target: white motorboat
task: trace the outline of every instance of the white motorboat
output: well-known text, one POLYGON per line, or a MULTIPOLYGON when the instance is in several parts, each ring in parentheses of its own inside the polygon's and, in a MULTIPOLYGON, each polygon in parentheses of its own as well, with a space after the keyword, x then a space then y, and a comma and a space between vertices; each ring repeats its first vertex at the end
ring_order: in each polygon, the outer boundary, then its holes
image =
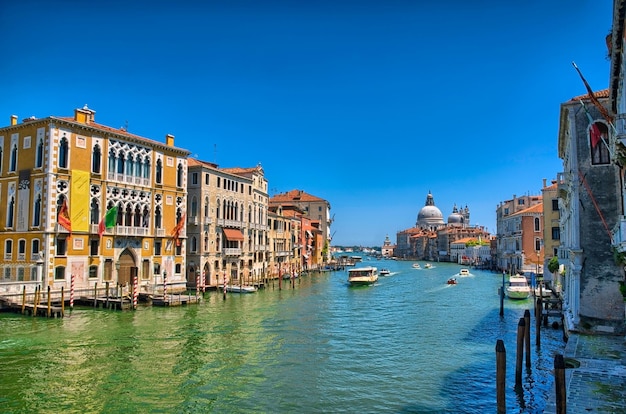
POLYGON ((257 288, 253 286, 241 285, 230 285, 226 286, 226 292, 239 293, 253 293, 257 291, 257 288))
POLYGON ((390 271, 388 269, 382 268, 384 269, 381 269, 379 273, 380 273, 381 276, 388 276, 390 275, 390 271))
POLYGON ((470 273, 468 269, 464 268, 460 270, 459 273, 460 276, 470 276, 470 273))
POLYGON ((536 287, 534 291, 536 297, 540 297, 540 296, 544 298, 547 297, 552 297, 552 290, 547 288, 544 286, 542 286, 541 289, 538 287, 536 287))
POLYGON ((429 269, 433 267, 432 266, 430 263, 426 263, 424 266, 425 269, 429 269))
POLYGON ((378 268, 369 266, 365 267, 350 269, 348 271, 348 283, 353 286, 358 285, 370 285, 374 283, 378 280, 378 268))
POLYGON ((419 263, 415 263, 411 266, 415 269, 421 269, 421 265, 420 267, 419 263))
POLYGON ((529 297, 531 292, 531 289, 525 276, 518 275, 516 276, 511 276, 509 279, 509 283, 506 287, 506 291, 507 295, 510 299, 525 299, 529 297))

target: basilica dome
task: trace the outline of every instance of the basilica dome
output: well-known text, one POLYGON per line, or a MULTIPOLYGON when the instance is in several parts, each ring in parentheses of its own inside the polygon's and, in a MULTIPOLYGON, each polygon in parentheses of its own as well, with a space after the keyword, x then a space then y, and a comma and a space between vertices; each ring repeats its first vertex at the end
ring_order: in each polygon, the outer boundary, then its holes
POLYGON ((452 213, 448 216, 448 224, 453 224, 451 225, 459 224, 463 224, 464 222, 464 218, 462 214, 461 215, 455 203, 452 213))
POLYGON ((422 227, 426 226, 429 227, 435 225, 441 225, 445 224, 441 211, 435 206, 434 199, 431 193, 428 193, 425 205, 419 212, 417 218, 417 226, 422 227))

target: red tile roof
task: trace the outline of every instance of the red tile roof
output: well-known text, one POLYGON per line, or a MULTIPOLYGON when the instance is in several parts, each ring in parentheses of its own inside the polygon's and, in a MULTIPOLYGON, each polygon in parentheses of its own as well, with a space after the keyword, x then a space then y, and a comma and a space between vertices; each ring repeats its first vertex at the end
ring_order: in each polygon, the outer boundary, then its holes
POLYGON ((519 211, 511 215, 513 216, 527 214, 539 213, 543 213, 543 203, 539 203, 535 205, 526 209, 519 211))
MULTIPOLYGON (((597 98, 609 98, 609 88, 597 91, 594 91, 594 96, 597 98)), ((590 99, 590 96, 587 92, 587 94, 576 96, 570 99, 570 102, 574 101, 577 102, 580 100, 590 99)))
POLYGON ((270 202, 276 203, 277 202, 291 202, 295 201, 312 202, 324 202, 325 200, 307 193, 301 190, 292 190, 285 193, 277 194, 271 197, 270 202))

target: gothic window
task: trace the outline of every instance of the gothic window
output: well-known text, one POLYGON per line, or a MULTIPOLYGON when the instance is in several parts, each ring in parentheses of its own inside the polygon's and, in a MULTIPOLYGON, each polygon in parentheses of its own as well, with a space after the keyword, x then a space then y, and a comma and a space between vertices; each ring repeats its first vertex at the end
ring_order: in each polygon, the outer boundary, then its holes
POLYGON ((124 225, 123 218, 124 220, 124 208, 122 203, 121 202, 118 204, 117 217, 116 224, 119 225, 124 225))
POLYGON ((116 171, 116 155, 114 150, 110 148, 109 152, 108 161, 108 172, 111 173, 115 173, 116 171))
POLYGON ((191 217, 195 217, 198 215, 197 212, 198 208, 197 204, 197 200, 195 196, 193 196, 191 202, 191 217))
POLYGON ((60 141, 59 148, 59 153, 58 166, 61 168, 67 168, 68 166, 69 150, 69 143, 66 137, 62 137, 60 141))
POLYGON ((140 227, 141 225, 141 218, 142 218, 140 206, 136 206, 135 208, 134 219, 134 224, 133 222, 134 227, 140 227))
POLYGON ((97 224, 100 222, 100 218, 99 205, 98 201, 94 198, 91 202, 90 211, 90 223, 93 224, 97 224))
POLYGON ((161 207, 159 206, 157 206, 155 210, 155 228, 160 229, 162 228, 162 222, 161 207))
POLYGON ((123 153, 119 155, 117 165, 117 173, 119 174, 123 174, 125 170, 125 157, 123 153))
POLYGON ((33 217, 33 227, 39 227, 41 223, 41 213, 42 201, 41 196, 42 195, 38 194, 34 204, 33 217))
POLYGON ((161 184, 162 182, 162 163, 161 159, 158 159, 156 163, 155 180, 155 181, 157 184, 161 184))
POLYGON ((204 208, 204 217, 208 217, 209 215, 209 198, 207 197, 205 197, 204 208))
POLYGON ((150 216, 149 212, 148 207, 144 207, 143 211, 142 226, 142 227, 147 228, 149 227, 149 220, 150 216))
POLYGON ((149 178, 150 166, 150 161, 149 157, 146 156, 144 160, 144 167, 143 174, 143 178, 147 179, 149 178))
POLYGON ((92 172, 98 174, 100 174, 101 170, 101 152, 100 145, 96 144, 93 149, 92 156, 92 172))
POLYGON ((183 168, 181 163, 178 164, 177 173, 177 187, 182 187, 183 185, 183 168))
POLYGON ((540 220, 537 216, 535 219, 534 217, 534 228, 536 232, 540 231, 540 220))
POLYGON ((9 171, 16 171, 17 165, 17 145, 14 145, 11 151, 10 156, 10 160, 9 171))
POLYGON ((36 154, 35 165, 36 168, 41 168, 43 164, 43 141, 42 139, 38 139, 36 150, 36 154))
POLYGON ((191 244, 190 248, 191 252, 196 252, 197 250, 197 241, 196 236, 192 236, 191 240, 191 244))
POLYGON ((7 207, 6 226, 6 227, 11 228, 13 227, 14 223, 14 216, 15 200, 13 196, 11 196, 8 203, 7 207))

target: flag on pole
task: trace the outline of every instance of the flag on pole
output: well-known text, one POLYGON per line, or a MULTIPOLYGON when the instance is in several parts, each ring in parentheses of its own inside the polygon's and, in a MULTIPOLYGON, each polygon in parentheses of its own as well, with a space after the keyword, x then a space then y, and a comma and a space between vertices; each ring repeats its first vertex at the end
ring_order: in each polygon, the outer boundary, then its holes
POLYGON ((591 100, 600 112, 606 121, 611 125, 613 120, 607 109, 600 103, 590 86, 575 63, 576 62, 572 62, 572 64, 578 73, 586 88, 589 96, 591 100))
POLYGON ((585 112, 589 122, 590 133, 591 141, 591 145, 594 149, 602 139, 601 132, 598 127, 590 113, 588 111, 583 101, 579 100, 585 112))
POLYGON ((67 230, 68 230, 70 234, 70 236, 72 231, 71 226, 71 222, 69 214, 69 210, 67 204, 67 200, 68 199, 64 198, 63 203, 59 211, 57 219, 59 224, 67 230))
POLYGON ((171 234, 171 235, 176 243, 177 246, 181 245, 178 239, 183 228, 186 215, 186 213, 183 213, 178 221, 171 234))
POLYGON ((99 237, 103 237, 102 236, 106 228, 111 228, 115 226, 118 211, 118 207, 114 206, 107 211, 102 219, 99 224, 99 230, 98 228, 99 237))

